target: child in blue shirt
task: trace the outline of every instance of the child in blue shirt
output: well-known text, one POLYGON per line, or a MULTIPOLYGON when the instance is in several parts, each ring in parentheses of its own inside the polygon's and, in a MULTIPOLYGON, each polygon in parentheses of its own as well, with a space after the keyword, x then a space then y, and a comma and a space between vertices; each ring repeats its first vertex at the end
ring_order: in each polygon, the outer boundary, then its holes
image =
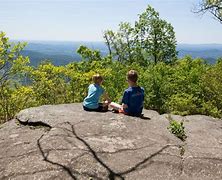
POLYGON ((101 75, 97 74, 95 75, 94 75, 92 79, 94 83, 89 85, 88 90, 88 94, 86 98, 84 99, 83 104, 83 109, 86 111, 91 111, 104 112, 108 111, 108 104, 110 101, 110 100, 107 94, 101 86, 101 85, 103 81, 103 77, 101 75), (103 95, 106 100, 106 103, 99 103, 100 97, 103 95))
POLYGON ((137 85, 138 73, 134 70, 130 70, 127 74, 127 81, 129 85, 129 88, 125 90, 122 100, 122 107, 123 113, 131 116, 135 116, 140 117, 142 114, 144 99, 144 89, 137 85))
POLYGON ((127 81, 129 85, 129 88, 125 90, 122 101, 123 110, 125 114, 132 116, 141 116, 143 110, 144 94, 144 89, 137 85, 138 73, 134 70, 130 70, 127 74, 127 81))

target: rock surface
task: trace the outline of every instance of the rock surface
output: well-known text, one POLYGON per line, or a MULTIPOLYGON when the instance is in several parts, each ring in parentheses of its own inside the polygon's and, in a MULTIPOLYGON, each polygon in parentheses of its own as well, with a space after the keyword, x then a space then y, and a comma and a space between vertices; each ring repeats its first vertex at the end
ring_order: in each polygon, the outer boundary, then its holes
POLYGON ((144 116, 151 118, 148 120, 126 116, 121 114, 88 112, 82 110, 81 104, 64 104, 66 105, 44 106, 27 109, 22 111, 17 115, 17 119, 12 120, 0 126, 0 179, 32 180, 35 179, 78 179, 82 180, 97 179, 108 179, 112 180, 117 179, 142 180, 150 179, 181 180, 190 179, 199 180, 211 180, 222 179, 222 121, 214 118, 199 115, 182 117, 171 115, 174 120, 183 120, 187 136, 187 140, 184 143, 168 131, 169 122, 166 115, 159 115, 156 111, 144 110, 144 116))

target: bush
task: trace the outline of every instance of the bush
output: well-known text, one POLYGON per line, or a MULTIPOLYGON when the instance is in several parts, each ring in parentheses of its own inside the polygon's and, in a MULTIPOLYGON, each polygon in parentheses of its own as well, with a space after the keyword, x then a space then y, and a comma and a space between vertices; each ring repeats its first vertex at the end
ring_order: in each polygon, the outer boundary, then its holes
POLYGON ((202 109, 202 113, 207 115, 211 115, 217 117, 222 117, 222 61, 218 61, 215 65, 210 66, 208 70, 201 78, 201 87, 203 90, 203 94, 204 94, 203 98, 202 109))
POLYGON ((1 88, 0 94, 1 102, 1 106, 4 107, 0 109, 0 120, 1 122, 5 122, 5 121, 13 118, 16 113, 23 109, 30 107, 36 106, 38 105, 33 89, 30 87, 21 86, 12 88, 8 86, 5 86, 1 88))
POLYGON ((168 112, 172 112, 173 114, 184 115, 194 114, 198 112, 197 107, 195 101, 196 103, 197 98, 192 95, 186 94, 187 93, 182 93, 180 94, 176 94, 171 96, 168 100, 165 105, 168 110, 168 112))
POLYGON ((183 141, 185 141, 187 137, 185 132, 185 128, 182 121, 180 122, 179 122, 175 120, 169 119, 170 120, 170 124, 168 128, 170 131, 170 132, 183 141))
POLYGON ((141 81, 141 85, 145 88, 145 95, 146 93, 145 100, 145 108, 156 110, 160 112, 160 113, 164 113, 165 111, 164 105, 168 98, 173 92, 170 88, 171 83, 170 82, 173 71, 171 70, 173 70, 171 66, 164 63, 159 63, 156 65, 150 65, 145 72, 140 74, 141 81))

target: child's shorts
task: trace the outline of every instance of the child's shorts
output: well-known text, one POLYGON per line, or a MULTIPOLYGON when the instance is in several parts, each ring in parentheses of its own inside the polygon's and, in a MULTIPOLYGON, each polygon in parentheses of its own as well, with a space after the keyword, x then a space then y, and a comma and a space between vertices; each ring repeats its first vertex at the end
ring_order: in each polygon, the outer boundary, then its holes
POLYGON ((107 112, 108 110, 108 106, 106 106, 104 107, 102 103, 99 103, 99 107, 95 109, 91 109, 84 106, 83 107, 84 110, 87 111, 101 112, 107 112))

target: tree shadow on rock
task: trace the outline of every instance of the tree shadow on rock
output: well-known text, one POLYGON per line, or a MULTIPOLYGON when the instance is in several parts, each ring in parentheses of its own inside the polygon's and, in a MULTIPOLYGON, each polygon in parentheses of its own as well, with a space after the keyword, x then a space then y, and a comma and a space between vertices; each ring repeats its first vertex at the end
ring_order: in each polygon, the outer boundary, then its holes
POLYGON ((93 150, 91 146, 82 138, 76 133, 74 126, 69 123, 72 129, 73 135, 86 146, 93 156, 96 161, 101 165, 109 172, 108 179, 111 180, 120 179, 125 180, 124 175, 126 175, 134 171, 135 171, 154 157, 156 156, 169 147, 173 145, 167 145, 161 148, 161 149, 147 157, 143 160, 139 162, 132 167, 125 171, 121 172, 116 172, 109 167, 106 163, 102 161, 102 159, 98 157, 97 152, 93 150))
MULTIPOLYGON (((44 136, 46 134, 43 134, 37 141, 37 145, 40 151, 44 161, 45 161, 53 165, 55 165, 63 169, 73 180, 78 180, 77 175, 83 175, 101 180, 102 179, 92 174, 85 173, 81 173, 75 170, 74 170, 68 166, 64 165, 60 163, 56 162, 53 161, 48 158, 49 154, 49 152, 44 152, 43 148, 41 144, 41 140, 44 136)), ((74 158, 77 159, 81 157, 82 155, 82 154, 77 157, 74 158)))
MULTIPOLYGON (((99 152, 97 152, 92 148, 90 144, 86 142, 83 138, 79 136, 76 132, 74 125, 68 122, 65 122, 71 126, 71 130, 69 129, 65 129, 68 131, 72 133, 76 139, 83 143, 88 150, 88 151, 97 162, 108 172, 108 177, 107 175, 106 179, 113 180, 119 179, 124 180, 125 178, 124 176, 132 172, 136 171, 140 169, 145 168, 143 165, 151 160, 151 159, 159 154, 166 149, 171 146, 176 146, 174 145, 167 145, 159 149, 159 150, 143 159, 143 160, 139 162, 132 167, 126 170, 121 172, 117 172, 110 167, 109 166, 109 165, 104 162, 98 155, 99 152)), ((71 178, 75 180, 76 180, 78 175, 86 175, 93 178, 100 179, 102 179, 93 174, 89 174, 85 173, 85 174, 79 172, 65 165, 59 164, 61 163, 55 162, 53 161, 48 158, 49 154, 49 153, 44 152, 42 146, 40 142, 44 135, 43 135, 38 139, 37 144, 39 149, 44 160, 45 161, 53 165, 59 166, 60 167, 65 171, 66 171, 71 178)), ((143 148, 147 147, 148 146, 144 146, 143 148)), ((81 157, 77 157, 76 159, 80 158, 81 157)), ((140 148, 142 147, 138 148, 138 149, 142 149, 140 148)), ((128 148, 126 151, 129 150, 128 148)), ((123 149, 121 152, 124 151, 123 149)), ((151 164, 150 162, 148 165, 151 164)), ((135 150, 137 150, 136 149, 132 149, 135 150)), ((107 154, 109 154, 108 151, 107 154)))

